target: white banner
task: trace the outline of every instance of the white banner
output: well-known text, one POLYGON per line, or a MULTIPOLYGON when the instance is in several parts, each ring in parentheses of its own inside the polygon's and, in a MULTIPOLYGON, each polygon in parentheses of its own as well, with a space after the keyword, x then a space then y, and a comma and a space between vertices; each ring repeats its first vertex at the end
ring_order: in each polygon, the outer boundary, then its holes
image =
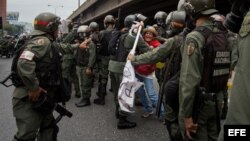
POLYGON ((139 82, 135 76, 134 68, 133 67, 130 61, 128 60, 126 63, 123 73, 123 79, 120 85, 120 87, 118 93, 118 97, 119 103, 121 110, 129 113, 133 113, 134 112, 133 108, 134 106, 135 92, 139 89, 142 84, 143 83, 139 82))
MULTIPOLYGON (((136 112, 133 110, 134 105, 135 93, 140 87, 142 84, 143 83, 139 82, 135 76, 135 72, 130 60, 127 60, 123 72, 123 79, 120 85, 120 87, 118 93, 118 99, 120 107, 120 111, 121 110, 128 113, 132 113, 136 112)), ((133 48, 130 52, 130 54, 134 54, 138 41, 142 27, 143 26, 139 26, 139 30, 138 30, 136 38, 134 44, 133 48)))

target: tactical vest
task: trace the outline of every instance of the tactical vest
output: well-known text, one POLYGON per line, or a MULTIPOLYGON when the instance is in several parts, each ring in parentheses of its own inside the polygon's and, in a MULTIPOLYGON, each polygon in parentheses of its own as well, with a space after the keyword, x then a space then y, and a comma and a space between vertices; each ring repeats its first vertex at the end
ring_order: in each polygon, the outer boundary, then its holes
MULTIPOLYGON (((40 59, 34 58, 34 60, 36 63, 36 67, 35 72, 37 77, 39 81, 39 85, 44 88, 46 88, 49 86, 58 86, 60 83, 60 78, 59 74, 61 74, 60 61, 60 56, 53 45, 53 43, 51 46, 52 56, 50 60, 51 61, 44 61, 44 59, 42 58, 40 59)), ((27 42, 21 47, 17 50, 13 59, 11 69, 11 79, 15 87, 19 87, 24 86, 24 85, 18 73, 17 68, 17 63, 20 56, 25 49, 29 42, 27 42)))
POLYGON ((204 64, 201 83, 200 86, 205 88, 207 93, 216 93, 224 89, 226 86, 229 76, 230 69, 231 55, 230 51, 228 47, 227 38, 227 31, 224 31, 214 32, 206 27, 199 27, 195 29, 197 31, 203 35, 205 39, 205 44, 203 50, 202 50, 204 58, 204 64))
POLYGON ((102 46, 102 45, 99 38, 100 38, 98 33, 93 33, 92 36, 92 40, 93 42, 96 46, 96 50, 97 54, 101 54, 100 53, 102 46))
POLYGON ((60 76, 62 73, 61 67, 61 63, 60 61, 61 57, 55 46, 56 45, 52 43, 51 46, 51 51, 52 55, 51 56, 50 61, 46 61, 42 58, 38 60, 39 59, 34 58, 36 62, 36 67, 35 71, 40 84, 39 85, 44 88, 52 86, 59 86, 60 84, 60 76))
POLYGON ((89 53, 89 49, 88 48, 84 49, 79 48, 77 49, 76 58, 76 65, 79 66, 87 66, 89 61, 89 55, 90 57, 89 53))

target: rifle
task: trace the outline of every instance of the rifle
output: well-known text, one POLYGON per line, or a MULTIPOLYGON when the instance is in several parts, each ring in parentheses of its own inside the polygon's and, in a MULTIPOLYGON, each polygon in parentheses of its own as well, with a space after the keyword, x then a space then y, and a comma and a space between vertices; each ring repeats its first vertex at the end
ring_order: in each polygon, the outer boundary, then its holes
POLYGON ((219 111, 218 102, 217 98, 216 93, 207 93, 205 88, 203 87, 199 87, 195 96, 195 99, 193 107, 193 111, 192 116, 194 123, 197 123, 199 117, 200 111, 201 111, 205 100, 209 100, 215 102, 216 116, 216 122, 218 135, 219 133, 221 128, 220 121, 220 116, 219 111))
POLYGON ((37 111, 45 115, 52 113, 54 111, 58 112, 59 114, 59 115, 56 119, 56 123, 57 123, 61 120, 63 116, 67 116, 67 117, 71 118, 73 114, 69 111, 63 106, 62 106, 54 101, 51 97, 49 97, 47 93, 42 92, 39 97, 39 99, 35 102, 33 103, 32 108, 37 111))
POLYGON ((55 111, 59 113, 59 115, 55 120, 57 124, 60 120, 61 120, 63 116, 66 116, 70 118, 74 115, 64 107, 59 104, 56 103, 55 106, 55 111))
POLYGON ((168 79, 169 79, 171 67, 170 66, 172 65, 170 65, 176 53, 176 50, 174 50, 174 51, 171 55, 169 61, 169 66, 168 64, 167 69, 164 76, 163 82, 162 82, 160 87, 159 96, 156 109, 156 114, 159 118, 160 117, 161 109, 161 107, 162 103, 163 103, 164 108, 166 109, 166 106, 164 104, 166 104, 161 101, 163 100, 164 94, 164 87, 168 79))
POLYGON ((199 87, 197 90, 195 97, 193 108, 192 119, 193 117, 193 122, 196 123, 197 123, 198 117, 202 108, 202 106, 204 103, 204 98, 206 95, 206 91, 204 87, 199 87))

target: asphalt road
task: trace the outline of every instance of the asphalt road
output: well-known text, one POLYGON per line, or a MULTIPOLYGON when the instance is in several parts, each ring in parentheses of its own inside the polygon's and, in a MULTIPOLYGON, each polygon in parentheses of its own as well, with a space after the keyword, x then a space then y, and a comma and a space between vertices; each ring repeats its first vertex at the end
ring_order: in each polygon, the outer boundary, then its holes
MULTIPOLYGON (((115 108, 112 93, 108 92, 106 100, 106 105, 100 106, 93 104, 93 99, 96 98, 96 82, 95 87, 92 91, 92 95, 91 99, 92 105, 88 107, 80 108, 75 107, 75 103, 80 99, 73 97, 67 104, 67 109, 73 113, 73 117, 71 118, 64 117, 58 124, 60 129, 58 136, 58 141, 168 141, 169 139, 167 131, 164 125, 154 116, 145 119, 140 117, 143 112, 143 107, 136 107, 136 113, 130 116, 129 120, 137 122, 137 127, 132 129, 118 130, 116 126, 117 124, 117 120, 114 115, 115 108)), ((15 125, 15 120, 13 117, 11 101, 11 97, 14 87, 7 88, 0 84, 0 141, 11 141, 17 129, 15 125)), ((12 59, 0 58, 0 81, 10 72, 11 60, 12 59)))

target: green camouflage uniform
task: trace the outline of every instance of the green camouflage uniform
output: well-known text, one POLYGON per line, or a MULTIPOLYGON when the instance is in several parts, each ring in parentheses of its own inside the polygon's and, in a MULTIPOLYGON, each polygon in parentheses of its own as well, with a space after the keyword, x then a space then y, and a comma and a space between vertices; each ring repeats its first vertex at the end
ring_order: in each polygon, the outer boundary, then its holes
MULTIPOLYGON (((200 82, 202 78, 202 70, 204 69, 203 65, 204 59, 203 55, 202 50, 205 44, 205 39, 202 34, 197 31, 193 31, 186 36, 185 43, 182 54, 182 60, 180 77, 179 94, 179 102, 180 106, 179 113, 179 124, 180 128, 183 138, 185 137, 185 129, 184 118, 191 118, 193 113, 193 106, 197 88, 200 86, 200 82)), ((196 134, 194 138, 195 141, 201 141, 216 140, 218 135, 216 119, 217 114, 214 101, 209 101, 204 101, 204 104, 200 110, 197 123, 198 125, 198 129, 196 134)), ((212 30, 213 24, 209 21, 205 21, 202 26, 204 26, 212 30)), ((215 94, 218 98, 223 96, 222 91, 215 94)), ((213 32, 216 32, 215 29, 213 29, 213 32)))
MULTIPOLYGON (((248 11, 248 12, 244 18, 241 28, 238 35, 238 40, 237 47, 239 56, 236 67, 235 68, 235 77, 233 82, 233 86, 230 97, 230 100, 228 112, 225 122, 225 124, 230 125, 250 125, 250 119, 249 102, 249 98, 250 90, 249 85, 250 79, 249 74, 250 70, 249 61, 249 54, 250 50, 249 45, 250 44, 249 39, 250 28, 249 27, 250 15, 250 11, 248 11)), ((220 135, 218 139, 218 141, 224 141, 224 132, 222 128, 220 135)))
MULTIPOLYGON (((108 79, 109 70, 108 69, 110 57, 109 54, 102 55, 102 52, 99 52, 97 56, 98 60, 98 64, 99 74, 99 79, 98 90, 97 95, 102 99, 104 99, 106 95, 106 90, 108 79)), ((105 40, 105 36, 104 32, 112 32, 114 30, 110 25, 108 28, 102 31, 100 31, 99 38, 100 36, 100 41, 105 40)), ((109 48, 105 46, 107 45, 102 45, 102 47, 107 49, 109 48)), ((107 41, 103 41, 105 42, 107 41)))
MULTIPOLYGON (((37 141, 53 141, 56 134, 55 127, 56 126, 54 122, 55 120, 52 114, 44 115, 32 109, 32 102, 28 100, 28 91, 37 90, 41 83, 49 84, 51 82, 39 82, 36 74, 37 70, 44 71, 38 66, 42 66, 40 62, 46 62, 48 63, 53 62, 51 45, 52 46, 62 53, 70 53, 74 52, 72 47, 61 44, 60 46, 56 46, 51 42, 53 41, 52 37, 43 35, 45 33, 35 30, 32 34, 36 35, 36 37, 32 38, 27 45, 25 50, 21 56, 18 61, 18 73, 22 80, 25 86, 21 87, 16 87, 13 93, 12 103, 13 107, 13 113, 16 120, 17 128, 18 130, 13 141, 17 141, 17 139, 22 140, 28 140, 33 141, 37 136, 37 141), (36 135, 38 131, 38 136, 36 135)), ((49 96, 53 97, 56 92, 54 85, 53 86, 45 87, 44 88, 49 96)))
MULTIPOLYGON (((79 81, 77 77, 76 70, 76 61, 75 54, 76 54, 75 52, 72 54, 67 54, 63 55, 62 60, 62 70, 63 78, 67 79, 70 83, 70 84, 73 83, 74 85, 75 91, 75 95, 76 97, 80 97, 80 94, 79 81)), ((74 33, 75 35, 74 31, 70 31, 72 32, 69 32, 67 36, 63 39, 62 43, 70 43, 74 40, 75 36, 74 33)))
POLYGON ((91 96, 91 91, 93 78, 93 74, 89 75, 88 75, 85 73, 87 68, 90 68, 92 70, 95 63, 96 57, 96 47, 92 40, 87 49, 78 49, 78 51, 81 50, 85 50, 87 56, 84 56, 83 60, 79 60, 78 55, 83 55, 77 53, 77 62, 81 62, 79 63, 77 63, 76 70, 77 68, 77 73, 79 81, 80 89, 82 98, 85 99, 89 99, 91 96))

